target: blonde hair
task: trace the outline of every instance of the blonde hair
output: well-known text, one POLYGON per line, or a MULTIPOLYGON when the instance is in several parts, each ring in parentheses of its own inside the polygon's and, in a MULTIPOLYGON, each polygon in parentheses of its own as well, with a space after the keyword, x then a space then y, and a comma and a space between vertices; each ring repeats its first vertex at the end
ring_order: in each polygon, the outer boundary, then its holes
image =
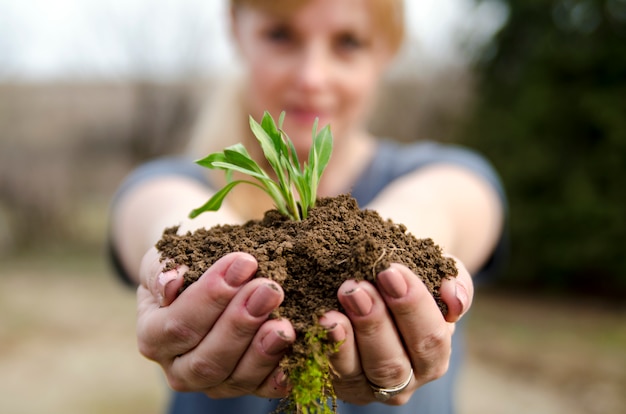
MULTIPOLYGON (((245 84, 244 79, 239 74, 226 79, 220 79, 212 85, 214 90, 199 116, 190 138, 187 148, 187 152, 194 157, 202 157, 213 152, 220 151, 225 147, 241 141, 250 133, 246 127, 248 123, 248 115, 245 111, 244 103, 245 84)), ((391 51, 395 54, 403 44, 405 29, 403 0, 367 0, 372 12, 376 29, 380 31, 387 41, 391 51)), ((229 0, 233 9, 244 6, 265 10, 275 14, 289 16, 310 0, 229 0)))

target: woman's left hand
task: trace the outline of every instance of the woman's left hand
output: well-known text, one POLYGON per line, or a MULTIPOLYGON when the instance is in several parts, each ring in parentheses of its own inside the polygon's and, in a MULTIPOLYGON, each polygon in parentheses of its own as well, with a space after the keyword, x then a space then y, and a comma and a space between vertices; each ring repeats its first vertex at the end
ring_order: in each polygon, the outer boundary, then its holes
POLYGON ((329 331, 330 338, 337 342, 343 341, 338 352, 330 358, 337 378, 334 382, 335 390, 339 399, 355 404, 365 404, 376 401, 381 401, 391 405, 400 405, 406 403, 417 388, 442 376, 447 370, 451 353, 451 338, 455 328, 455 324, 470 307, 473 295, 473 286, 471 278, 465 267, 457 259, 458 277, 444 279, 440 291, 441 297, 448 307, 448 314, 444 317, 424 283, 408 268, 399 264, 393 264, 378 275, 375 286, 368 282, 347 281, 339 288, 338 297, 347 314, 334 311, 328 312, 320 321, 329 331), (409 382, 400 393, 375 393, 376 388, 391 389, 409 382))

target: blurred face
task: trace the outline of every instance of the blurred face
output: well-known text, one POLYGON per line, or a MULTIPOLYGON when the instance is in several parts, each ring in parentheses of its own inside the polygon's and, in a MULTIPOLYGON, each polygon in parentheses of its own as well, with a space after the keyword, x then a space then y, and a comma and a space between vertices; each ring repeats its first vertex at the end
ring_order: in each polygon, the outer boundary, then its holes
POLYGON ((330 124, 338 145, 342 136, 353 132, 362 125, 373 102, 379 79, 389 59, 389 47, 376 32, 367 0, 312 0, 288 13, 279 15, 252 7, 238 7, 234 13, 234 33, 243 59, 249 71, 250 83, 247 95, 250 113, 258 120, 266 109, 277 119, 281 111, 286 111, 284 128, 300 154, 307 152, 311 142, 311 131, 315 118, 319 118, 319 127, 330 124))

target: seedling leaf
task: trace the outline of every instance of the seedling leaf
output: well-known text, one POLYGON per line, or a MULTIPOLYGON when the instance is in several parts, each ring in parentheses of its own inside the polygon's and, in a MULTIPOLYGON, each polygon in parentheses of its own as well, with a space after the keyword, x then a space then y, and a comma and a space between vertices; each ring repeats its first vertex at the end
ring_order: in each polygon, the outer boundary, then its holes
POLYGON ((308 217, 308 210, 315 205, 318 186, 323 172, 329 162, 332 151, 332 136, 329 126, 324 127, 321 131, 317 131, 317 118, 314 124, 312 134, 312 144, 309 152, 308 163, 301 164, 293 143, 282 129, 286 112, 281 113, 277 126, 270 114, 266 111, 260 123, 250 117, 250 128, 260 145, 264 155, 276 178, 272 179, 251 157, 243 144, 236 144, 225 149, 221 152, 211 154, 196 162, 201 166, 212 169, 220 169, 225 171, 228 183, 204 204, 190 213, 191 218, 197 217, 201 212, 218 210, 227 194, 237 185, 244 182, 254 185, 262 189, 272 198, 277 209, 283 214, 294 220, 300 220, 308 217), (233 171, 243 173, 257 180, 259 183, 246 180, 231 181, 233 171))
POLYGON ((190 214, 190 218, 195 218, 200 214, 207 211, 217 211, 221 206, 227 194, 237 185, 244 182, 255 184, 245 180, 239 180, 237 181, 230 181, 227 185, 217 192, 202 206, 193 210, 190 214))

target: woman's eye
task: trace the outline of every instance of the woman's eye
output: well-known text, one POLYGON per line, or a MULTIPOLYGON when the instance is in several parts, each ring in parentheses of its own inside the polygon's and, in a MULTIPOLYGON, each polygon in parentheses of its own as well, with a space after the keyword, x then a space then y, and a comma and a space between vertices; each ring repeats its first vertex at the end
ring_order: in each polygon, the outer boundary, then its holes
POLYGON ((349 51, 358 49, 364 46, 364 42, 352 34, 347 33, 339 36, 337 40, 337 46, 342 50, 349 51))
POLYGON ((291 32, 288 27, 284 26, 277 26, 267 30, 266 35, 269 40, 273 42, 281 43, 285 43, 292 40, 293 37, 291 32))

